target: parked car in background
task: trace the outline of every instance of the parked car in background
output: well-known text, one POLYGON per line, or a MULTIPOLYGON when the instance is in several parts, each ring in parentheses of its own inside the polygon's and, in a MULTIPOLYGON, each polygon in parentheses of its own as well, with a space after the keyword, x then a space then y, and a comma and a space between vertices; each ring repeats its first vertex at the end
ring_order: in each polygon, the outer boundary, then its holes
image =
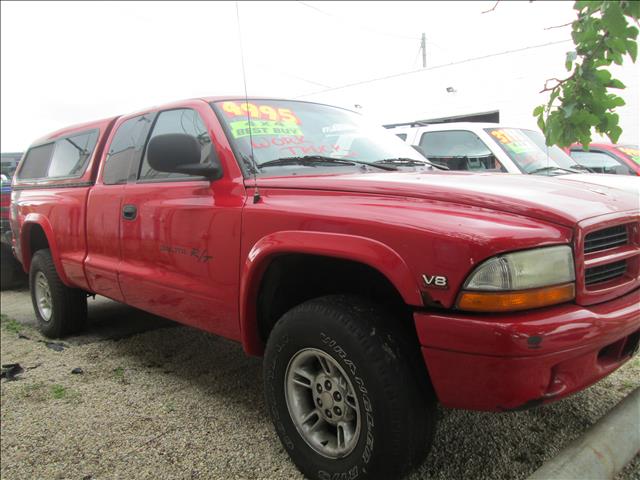
POLYGON ((597 143, 590 143, 588 150, 584 150, 583 146, 579 144, 572 145, 568 150, 568 152, 575 162, 597 173, 605 173, 640 176, 640 151, 637 145, 628 145, 597 143))
POLYGON ((486 172, 498 172, 520 174, 555 176, 567 181, 578 181, 623 189, 640 195, 640 179, 621 175, 596 175, 587 167, 580 164, 559 147, 546 145, 543 134, 539 131, 502 125, 495 123, 452 122, 431 125, 417 124, 393 127, 389 130, 407 143, 418 147, 422 154, 432 162, 454 170, 468 171, 477 173, 486 172))
POLYGON ((22 266, 16 259, 13 254, 12 247, 12 240, 10 224, 11 180, 6 174, 2 173, 0 176, 0 288, 3 290, 21 285, 26 283, 26 276, 23 271, 22 266))

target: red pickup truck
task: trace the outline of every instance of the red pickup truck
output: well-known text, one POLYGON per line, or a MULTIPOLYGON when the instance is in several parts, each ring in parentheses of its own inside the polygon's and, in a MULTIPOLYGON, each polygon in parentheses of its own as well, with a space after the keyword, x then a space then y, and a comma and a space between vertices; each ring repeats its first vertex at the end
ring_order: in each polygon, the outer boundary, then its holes
POLYGON ((54 337, 78 332, 87 318, 87 295, 98 294, 242 343, 247 355, 264 355, 264 387, 267 406, 282 443, 302 473, 313 479, 396 478, 424 459, 435 431, 435 404, 472 410, 509 411, 540 405, 582 390, 620 367, 637 351, 640 338, 640 209, 637 195, 601 186, 499 173, 476 174, 441 170, 390 133, 350 111, 310 102, 235 97, 195 99, 63 129, 35 142, 23 158, 14 181, 11 218, 16 253, 29 275, 34 309, 43 334, 54 337))

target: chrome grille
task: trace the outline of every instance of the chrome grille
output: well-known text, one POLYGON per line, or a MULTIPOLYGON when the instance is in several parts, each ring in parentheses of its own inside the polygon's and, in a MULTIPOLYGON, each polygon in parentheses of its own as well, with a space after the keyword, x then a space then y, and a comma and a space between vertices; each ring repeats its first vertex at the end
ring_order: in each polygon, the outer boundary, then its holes
POLYGON ((620 225, 590 233, 586 236, 584 244, 584 252, 585 254, 608 249, 627 244, 628 242, 628 234, 626 225, 620 225))
POLYGON ((585 276, 585 285, 590 285, 607 281, 620 277, 627 271, 627 262, 623 260, 616 262, 586 269, 585 276))

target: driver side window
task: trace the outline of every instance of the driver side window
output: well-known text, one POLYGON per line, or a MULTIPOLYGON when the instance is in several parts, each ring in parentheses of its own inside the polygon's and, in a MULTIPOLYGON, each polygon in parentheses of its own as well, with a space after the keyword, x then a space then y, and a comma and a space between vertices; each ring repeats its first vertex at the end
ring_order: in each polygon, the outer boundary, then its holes
MULTIPOLYGON (((203 121, 195 110, 189 109, 176 109, 161 112, 158 116, 151 133, 149 141, 155 136, 174 133, 187 134, 196 138, 201 147, 201 154, 200 163, 205 164, 211 162, 212 155, 211 154, 213 146, 203 121)), ((153 169, 149 164, 146 151, 145 152, 140 170, 139 181, 155 181, 171 179, 181 179, 190 180, 202 178, 180 173, 159 172, 153 169)))

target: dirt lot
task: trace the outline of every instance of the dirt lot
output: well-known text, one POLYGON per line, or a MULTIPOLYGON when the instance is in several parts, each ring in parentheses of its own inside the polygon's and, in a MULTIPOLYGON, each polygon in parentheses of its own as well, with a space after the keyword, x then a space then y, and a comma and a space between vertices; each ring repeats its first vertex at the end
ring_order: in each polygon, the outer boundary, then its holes
MULTIPOLYGON (((1 382, 1 479, 160 479, 289 479, 302 477, 288 460, 267 417, 262 395, 260 359, 246 357, 239 345, 158 318, 104 299, 90 300, 90 324, 86 334, 63 340, 63 346, 47 345, 34 328, 34 316, 27 291, 2 292, 1 364, 20 363, 25 369, 17 381, 1 382), (83 374, 72 374, 74 368, 82 368, 83 374)), ((580 434, 640 383, 640 358, 636 357, 613 375, 584 392, 552 405, 524 412, 495 414, 440 410, 441 421, 432 454, 411 479, 523 479, 558 452, 561 447, 580 434)), ((640 479, 640 461, 638 457, 619 475, 618 480, 640 479)))

